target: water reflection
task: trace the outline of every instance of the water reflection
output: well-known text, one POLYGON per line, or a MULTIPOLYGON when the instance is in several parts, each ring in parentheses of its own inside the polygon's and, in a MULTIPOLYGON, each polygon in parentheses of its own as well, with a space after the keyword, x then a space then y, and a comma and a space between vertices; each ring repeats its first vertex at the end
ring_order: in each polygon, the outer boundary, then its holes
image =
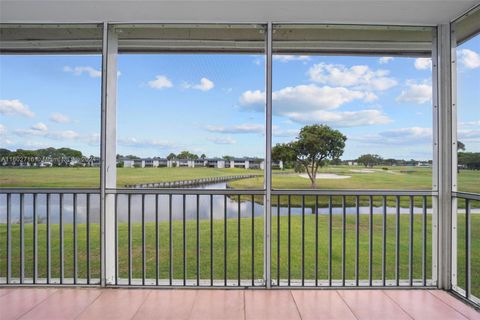
MULTIPOLYGON (((168 221, 170 216, 175 220, 182 220, 184 216, 186 220, 196 220, 198 204, 198 219, 209 219, 212 213, 214 219, 237 218, 240 211, 240 217, 262 216, 264 212, 263 205, 244 198, 239 205, 238 196, 226 197, 222 195, 199 195, 197 200, 197 195, 172 195, 170 200, 168 195, 159 195, 156 200, 155 195, 145 195, 144 199, 145 217, 146 222, 156 221, 156 211, 158 210, 158 221, 168 221)), ((132 194, 130 198, 130 213, 132 222, 140 222, 142 218, 142 195, 132 194)), ((49 196, 49 214, 51 223, 59 223, 60 203, 60 197, 57 193, 49 196)), ((73 195, 65 194, 62 199, 63 217, 63 223, 73 223, 73 195)), ((128 195, 118 195, 117 211, 119 223, 128 222, 128 195)), ((87 199, 86 194, 79 194, 76 199, 77 217, 77 223, 86 223, 87 199)), ((100 195, 90 195, 89 201, 90 213, 89 219, 93 223, 98 223, 100 215, 100 195)), ((23 208, 24 222, 30 224, 33 220, 33 197, 30 193, 23 196, 23 208)), ((46 203, 47 199, 45 194, 38 194, 36 201, 36 213, 39 223, 46 223, 46 203)), ((12 194, 11 199, 11 223, 18 223, 20 215, 20 198, 19 194, 12 194)), ((0 223, 6 223, 6 194, 0 194, 0 223)), ((288 215, 288 207, 280 207, 272 206, 272 215, 280 214, 282 216, 288 215)), ((199 187, 205 189, 226 189, 226 183, 216 183, 199 187)), ((291 215, 298 215, 302 213, 302 207, 291 206, 291 215)), ((359 207, 360 214, 370 214, 370 207, 359 207)), ((355 214, 358 210, 354 207, 346 207, 346 214, 355 214)), ((373 214, 383 214, 383 207, 373 207, 373 214)), ((341 207, 333 207, 332 214, 342 214, 343 210, 341 207)), ((396 214, 396 207, 387 207, 387 214, 396 214)), ((328 208, 319 208, 319 214, 329 214, 328 208)), ((414 207, 414 214, 421 214, 424 210, 419 207, 414 207)), ((305 214, 313 214, 314 210, 309 207, 305 207, 305 214)), ((401 208, 401 214, 409 214, 409 208, 401 208)), ((427 213, 432 213, 430 208, 427 213)))

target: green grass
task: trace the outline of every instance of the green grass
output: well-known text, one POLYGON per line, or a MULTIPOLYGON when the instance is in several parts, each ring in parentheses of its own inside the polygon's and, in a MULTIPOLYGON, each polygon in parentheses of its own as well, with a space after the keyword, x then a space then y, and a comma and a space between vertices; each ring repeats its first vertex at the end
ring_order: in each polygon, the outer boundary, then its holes
MULTIPOLYGON (((100 183, 100 168, 6 168, 4 167, 0 169, 0 187, 49 187, 53 188, 78 187, 98 188, 100 183)), ((247 170, 239 168, 226 169, 206 168, 164 168, 117 168, 117 186, 122 187, 128 184, 150 183, 166 181, 173 181, 244 174, 262 174, 261 170, 247 170)))
MULTIPOLYGON (((277 269, 282 280, 288 278, 288 217, 280 217, 280 270, 277 265, 277 250, 278 246, 277 217, 272 218, 272 278, 277 278, 277 269)), ((242 279, 252 279, 252 219, 242 218, 240 225, 240 274, 242 279)), ((224 220, 213 220, 213 271, 214 279, 224 279, 224 257, 224 220)), ((291 216, 291 264, 291 279, 301 279, 302 256, 301 251, 301 216, 291 216)), ((315 279, 315 215, 305 215, 305 279, 315 279)), ((238 229, 237 219, 227 219, 227 279, 237 279, 238 247, 238 229)), ((369 217, 361 214, 359 228, 359 279, 368 279, 369 251, 369 217)), ((200 235, 200 255, 199 266, 201 279, 210 279, 210 220, 201 220, 199 224, 200 235)), ((340 215, 334 215, 332 226, 332 274, 334 279, 341 279, 342 247, 342 223, 340 215)), ((322 214, 318 218, 319 224, 318 279, 328 279, 328 218, 322 214)), ((183 226, 181 221, 174 221, 172 225, 173 267, 173 277, 180 280, 183 276, 183 226)), ((382 269, 382 215, 375 215, 373 223, 373 252, 372 271, 374 279, 381 279, 382 269)), ((408 215, 402 215, 400 222, 400 279, 408 279, 409 269, 409 236, 410 224, 408 215)), ((348 214, 346 224, 346 279, 355 279, 355 217, 348 214)), ((196 279, 196 221, 186 221, 186 254, 187 258, 186 273, 188 279, 196 279)), ((160 278, 169 278, 169 224, 162 221, 159 225, 159 266, 160 278)), ((395 215, 387 217, 386 279, 395 279, 395 234, 396 226, 395 215)), ((263 218, 254 218, 254 250, 255 280, 263 277, 263 218)), ((155 223, 145 223, 146 278, 155 278, 155 223)), ((413 271, 414 278, 420 278, 422 274, 422 216, 416 215, 414 219, 414 236, 413 271)), ((142 249, 141 224, 133 223, 132 231, 133 278, 140 278, 142 274, 142 249)), ((123 223, 119 225, 118 239, 119 245, 118 255, 120 276, 125 279, 128 275, 128 225, 123 223)), ((472 236, 472 293, 480 296, 480 237, 472 236)), ((73 277, 73 233, 71 223, 64 226, 64 269, 65 277, 73 277)), ((99 257, 99 225, 93 224, 91 228, 91 237, 90 241, 92 277, 98 277, 100 272, 99 257)), ((86 226, 81 223, 78 227, 78 276, 83 279, 86 275, 86 226)), ((46 227, 41 223, 38 227, 38 273, 40 278, 46 277, 46 227)), ((31 224, 25 224, 25 277, 31 277, 33 270, 33 229, 31 224)), ((51 253, 52 277, 59 277, 59 226, 55 224, 51 228, 51 253)), ((11 230, 12 234, 12 275, 18 278, 20 258, 19 245, 20 234, 18 225, 13 225, 11 230)), ((6 225, 0 225, 0 277, 6 277, 6 225)), ((427 225, 427 278, 431 278, 431 218, 429 214, 427 225)), ((458 268, 459 286, 463 285, 464 278, 463 265, 465 251, 460 240, 458 255, 458 268)), ((479 234, 480 228, 480 215, 472 215, 472 235, 479 234)), ((464 239, 464 215, 459 215, 458 240, 464 239)))
MULTIPOLYGON (((352 176, 348 179, 318 179, 317 188, 322 189, 355 189, 430 190, 432 186, 431 168, 404 167, 388 167, 389 170, 383 170, 379 167, 375 167, 376 173, 354 173, 349 170, 356 169, 361 169, 365 167, 333 166, 320 169, 320 173, 333 173, 352 176), (414 171, 410 173, 400 171, 414 171)), ((95 188, 99 186, 100 174, 99 168, 8 168, 2 167, 0 171, 0 187, 88 187, 95 188)), ((239 168, 231 169, 201 168, 180 168, 117 168, 117 186, 122 187, 128 184, 150 183, 232 175, 250 173, 262 174, 262 170, 247 170, 239 168)), ((278 189, 310 189, 309 179, 305 179, 290 171, 291 174, 276 174, 282 172, 275 170, 273 177, 273 188, 278 189)), ((458 185, 460 191, 480 193, 480 171, 462 170, 458 176, 458 185)), ((239 189, 263 189, 263 176, 258 178, 237 180, 229 183, 231 187, 239 189)))
MULTIPOLYGON (((390 190, 432 190, 432 174, 430 168, 405 167, 387 167, 389 170, 382 170, 382 167, 374 167, 375 173, 356 173, 349 170, 357 170, 366 169, 363 167, 339 166, 331 166, 320 169, 318 173, 332 173, 340 175, 346 175, 352 177, 347 179, 317 179, 317 189, 367 189, 390 190), (414 171, 407 173, 405 171, 414 171)), ((273 175, 272 180, 273 189, 311 189, 310 179, 301 177, 296 173, 280 175, 273 175)), ((459 191, 480 193, 480 171, 470 170, 461 170, 458 176, 458 185, 459 191)), ((239 189, 246 189, 259 188, 263 185, 254 179, 243 179, 228 183, 231 187, 239 189)))

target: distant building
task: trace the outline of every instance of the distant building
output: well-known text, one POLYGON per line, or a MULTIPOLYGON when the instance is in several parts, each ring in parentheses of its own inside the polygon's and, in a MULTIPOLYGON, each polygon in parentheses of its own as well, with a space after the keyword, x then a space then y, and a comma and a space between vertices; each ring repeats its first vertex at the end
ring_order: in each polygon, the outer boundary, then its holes
MULTIPOLYGON (((164 158, 155 158, 133 159, 119 159, 119 163, 123 163, 123 168, 131 168, 138 167, 142 168, 149 167, 187 167, 191 168, 200 167, 217 168, 221 169, 226 168, 262 169, 264 169, 264 160, 259 158, 235 158, 231 160, 227 160, 220 158, 210 158, 190 160, 191 159, 176 159, 168 160, 164 158)), ((277 169, 283 169, 283 161, 272 161, 272 168, 277 169)))

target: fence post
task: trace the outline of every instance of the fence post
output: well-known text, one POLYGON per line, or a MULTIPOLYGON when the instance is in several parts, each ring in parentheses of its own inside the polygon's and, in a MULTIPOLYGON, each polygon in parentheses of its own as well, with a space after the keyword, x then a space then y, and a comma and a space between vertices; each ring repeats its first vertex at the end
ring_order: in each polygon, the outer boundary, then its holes
POLYGON ((116 102, 117 80, 117 65, 118 39, 116 33, 108 23, 104 23, 103 38, 102 65, 102 102, 101 125, 101 201, 100 205, 101 243, 101 282, 102 286, 115 283, 116 276, 115 271, 115 265, 116 261, 115 254, 115 198, 113 194, 107 195, 106 189, 116 187, 116 102))
POLYGON ((436 84, 436 99, 438 110, 438 121, 436 131, 438 138, 438 204, 437 208, 438 212, 438 230, 437 247, 438 278, 437 287, 447 290, 451 289, 452 283, 452 263, 454 258, 452 242, 454 239, 452 236, 452 212, 453 205, 452 201, 453 179, 453 153, 456 153, 456 142, 452 133, 454 128, 453 124, 454 120, 454 113, 455 106, 452 97, 452 73, 452 66, 455 62, 452 58, 452 52, 456 49, 451 47, 451 31, 450 24, 442 24, 437 27, 437 44, 435 61, 436 67, 436 78, 433 79, 436 84))
POLYGON ((271 168, 271 157, 272 135, 272 34, 273 34, 271 21, 267 24, 266 41, 266 113, 265 156, 264 179, 265 194, 264 199, 264 280, 267 288, 271 288, 271 193, 272 189, 271 168))

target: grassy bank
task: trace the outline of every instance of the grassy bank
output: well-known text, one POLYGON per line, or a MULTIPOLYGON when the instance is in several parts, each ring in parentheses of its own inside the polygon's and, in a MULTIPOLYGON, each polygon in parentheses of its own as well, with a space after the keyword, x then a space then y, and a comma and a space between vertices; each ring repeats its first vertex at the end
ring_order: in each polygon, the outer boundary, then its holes
MULTIPOLYGON (((100 168, 0 168, 0 187, 49 187, 53 188, 72 187, 79 187, 98 188, 100 181, 100 168)), ((117 186, 122 187, 129 184, 152 183, 166 181, 173 181, 204 178, 211 177, 217 177, 249 173, 250 174, 263 173, 259 170, 248 170, 236 168, 230 169, 202 168, 190 168, 181 167, 177 168, 117 168, 117 186)))
MULTIPOLYGON (((321 169, 319 173, 331 173, 341 175, 347 175, 352 177, 347 179, 318 179, 317 188, 322 189, 353 189, 430 190, 432 185, 431 168, 404 167, 385 167, 389 170, 384 170, 380 167, 374 167, 374 173, 362 173, 354 172, 350 170, 361 170, 365 167, 337 166, 330 166, 321 169)), ((90 187, 94 188, 99 186, 100 173, 99 168, 9 168, 1 167, 0 172, 0 187, 90 187)), ((262 170, 247 170, 239 168, 230 169, 202 168, 117 168, 117 186, 122 187, 128 184, 150 183, 166 181, 173 181, 251 173, 263 174, 262 170)), ((273 177, 273 188, 278 189, 310 189, 310 181, 290 171, 275 171, 273 177)), ((462 170, 459 174, 458 179, 459 191, 480 193, 480 171, 462 170)), ((232 187, 239 189, 263 189, 263 177, 233 181, 228 184, 232 187)))
MULTIPOLYGON (((242 218, 240 225, 240 274, 243 279, 252 278, 252 220, 242 218)), ((315 279, 315 215, 305 215, 305 279, 315 279)), ((215 279, 222 279, 224 275, 224 220, 213 220, 213 274, 215 279)), ((301 216, 291 216, 291 278, 296 279, 301 277, 302 256, 301 251, 301 216)), ((236 219, 227 219, 227 277, 232 280, 237 278, 238 248, 238 225, 236 219)), ((210 278, 210 223, 207 219, 199 222, 200 279, 210 278)), ((480 216, 474 215, 472 219, 472 285, 474 294, 480 295, 480 239, 477 235, 480 231, 480 216)), ((318 271, 318 279, 326 279, 328 275, 328 221, 326 216, 319 216, 318 253, 319 260, 318 271)), ((360 219, 359 254, 359 275, 361 279, 368 279, 369 251, 369 217, 363 214, 360 219)), ((332 247, 332 271, 334 279, 341 279, 342 247, 342 225, 341 216, 335 214, 333 218, 332 247)), ((179 279, 183 277, 183 225, 181 221, 174 221, 172 225, 173 267, 173 277, 179 279)), ((409 216, 402 214, 400 224, 400 278, 407 279, 409 271, 409 233, 410 227, 409 216)), ((381 279, 382 267, 382 215, 375 215, 373 225, 373 279, 381 279)), ((187 257, 186 276, 191 279, 196 279, 196 223, 189 220, 186 224, 186 253, 187 257)), ((346 278, 353 279, 355 275, 355 216, 348 216, 346 223, 346 278)), ((395 233, 396 227, 395 216, 387 216, 386 279, 395 279, 395 233)), ((169 270, 169 224, 162 221, 159 225, 159 266, 160 278, 167 278, 169 270)), ((263 273, 263 218, 254 218, 254 254, 255 278, 261 278, 263 273)), ((155 278, 155 223, 145 224, 146 274, 148 278, 155 278)), ((414 227, 413 274, 415 279, 422 276, 422 216, 415 216, 414 227)), ((142 263, 142 247, 141 224, 135 223, 132 227, 133 276, 137 278, 141 277, 142 263)), ((118 253, 120 277, 128 277, 128 224, 120 224, 118 235, 119 248, 118 253)), ((282 279, 287 278, 288 258, 288 218, 281 216, 280 221, 280 265, 279 274, 282 279)), ((73 277, 73 238, 72 225, 64 225, 64 259, 65 277, 73 277)), ((99 225, 91 225, 90 248, 92 277, 98 277, 100 269, 99 260, 99 225)), ((86 277, 86 226, 82 223, 78 228, 78 274, 80 278, 86 277)), ((42 223, 38 228, 38 269, 39 277, 46 277, 46 226, 42 223)), ((28 223, 25 227, 25 276, 31 278, 33 270, 33 227, 28 223)), ((51 253, 52 277, 59 277, 59 225, 51 225, 51 253)), ((19 244, 20 234, 18 225, 12 225, 12 272, 14 277, 18 277, 20 259, 19 244)), ((6 225, 0 225, 0 278, 6 275, 6 225)), ((272 276, 277 278, 277 251, 278 245, 277 218, 273 216, 272 237, 272 276)), ((431 277, 431 221, 428 215, 427 242, 427 276, 431 277)), ((463 245, 458 245, 458 269, 459 285, 463 284, 464 279, 463 264, 465 254, 463 245)), ((464 239, 464 216, 459 215, 458 239, 464 239)))

